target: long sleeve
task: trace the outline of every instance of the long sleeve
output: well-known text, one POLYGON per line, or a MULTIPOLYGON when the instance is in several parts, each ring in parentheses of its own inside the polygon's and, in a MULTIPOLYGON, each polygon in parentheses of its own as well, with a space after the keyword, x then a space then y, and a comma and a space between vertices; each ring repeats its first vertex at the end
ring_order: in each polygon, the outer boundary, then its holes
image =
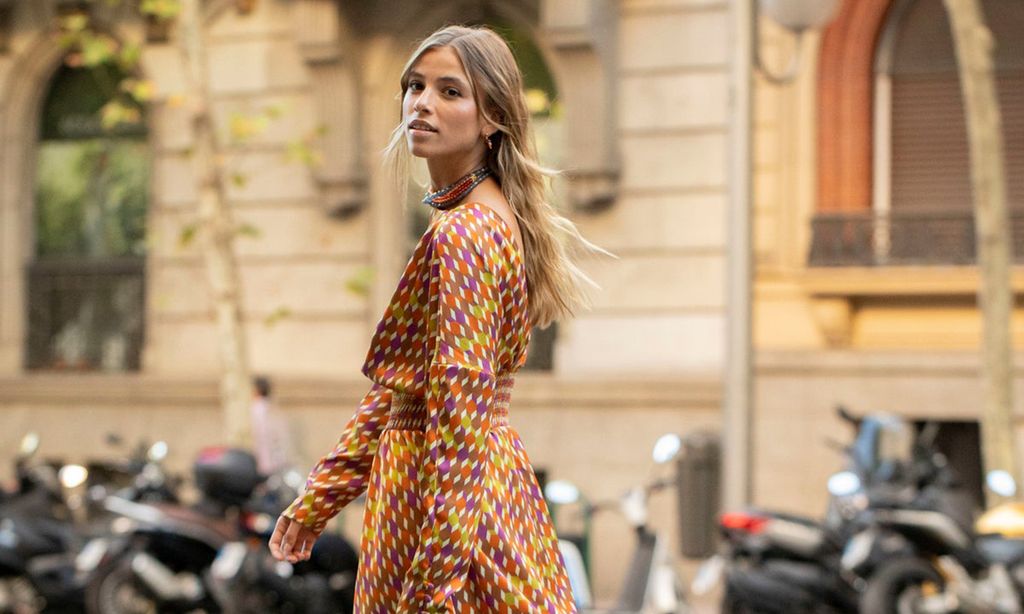
POLYGON ((320 533, 329 520, 346 505, 366 490, 370 471, 378 446, 380 435, 387 424, 392 395, 390 390, 375 383, 364 398, 355 414, 346 426, 335 448, 315 465, 308 477, 305 492, 294 501, 283 514, 320 533))
POLYGON ((431 332, 435 344, 428 371, 426 386, 427 425, 425 434, 426 456, 422 482, 426 486, 422 496, 423 521, 419 531, 419 542, 406 577, 399 613, 452 612, 451 595, 462 587, 473 556, 474 543, 481 514, 481 498, 489 470, 487 437, 490 427, 490 410, 495 390, 495 361, 499 311, 496 282, 480 244, 473 241, 473 233, 452 219, 438 226, 433 243, 430 286, 431 332))

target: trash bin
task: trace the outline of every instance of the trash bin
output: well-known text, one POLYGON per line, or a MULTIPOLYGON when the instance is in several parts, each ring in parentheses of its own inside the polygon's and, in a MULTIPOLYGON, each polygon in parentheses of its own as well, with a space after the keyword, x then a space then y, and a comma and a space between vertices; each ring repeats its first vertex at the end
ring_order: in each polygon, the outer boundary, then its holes
POLYGON ((717 521, 720 511, 721 455, 720 436, 715 432, 695 432, 683 437, 683 449, 677 461, 677 483, 678 511, 680 526, 680 552, 684 557, 696 559, 705 558, 714 554, 718 535, 717 521))

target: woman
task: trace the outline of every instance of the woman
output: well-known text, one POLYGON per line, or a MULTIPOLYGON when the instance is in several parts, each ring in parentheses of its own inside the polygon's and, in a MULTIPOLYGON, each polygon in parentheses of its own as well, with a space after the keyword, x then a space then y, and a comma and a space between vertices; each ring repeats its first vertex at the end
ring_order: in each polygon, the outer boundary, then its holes
POLYGON ((514 376, 525 360, 530 327, 545 325, 586 305, 582 284, 591 283, 567 257, 566 243, 597 250, 544 200, 546 171, 538 165, 518 67, 505 41, 490 29, 448 26, 422 41, 402 72, 402 121, 393 134, 387 153, 404 174, 409 153, 426 160, 433 189, 423 201, 436 209, 378 326, 362 370, 374 383, 334 449, 314 467, 305 491, 280 517, 270 544, 275 557, 292 562, 306 559, 328 520, 363 491, 367 492, 356 602, 357 611, 377 614, 435 612, 573 612, 575 608, 550 519, 523 445, 506 419, 514 376))

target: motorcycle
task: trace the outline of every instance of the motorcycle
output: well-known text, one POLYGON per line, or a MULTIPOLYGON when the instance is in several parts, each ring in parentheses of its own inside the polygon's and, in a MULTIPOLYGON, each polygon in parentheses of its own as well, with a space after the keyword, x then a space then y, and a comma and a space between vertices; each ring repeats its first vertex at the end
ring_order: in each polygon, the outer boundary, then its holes
POLYGON ((829 479, 829 505, 823 521, 789 514, 757 509, 726 513, 720 518, 721 552, 704 563, 696 575, 690 591, 696 599, 707 600, 707 596, 717 591, 723 592, 721 607, 723 612, 780 614, 801 613, 850 613, 858 611, 859 587, 855 577, 842 573, 840 562, 845 545, 864 523, 863 511, 867 506, 866 492, 879 484, 904 483, 916 454, 912 427, 900 418, 887 414, 873 414, 858 419, 841 406, 837 408, 838 416, 857 430, 851 446, 834 445, 847 456, 847 467, 829 479))
POLYGON ((358 554, 354 547, 341 536, 327 533, 321 535, 314 545, 310 559, 293 565, 275 560, 266 547, 276 520, 283 508, 282 503, 291 501, 302 486, 303 476, 292 471, 273 477, 269 495, 245 509, 241 522, 244 532, 239 540, 224 544, 211 567, 208 577, 212 593, 223 611, 235 614, 259 614, 267 612, 298 611, 314 614, 342 613, 351 614, 353 607, 358 554))
MULTIPOLYGON (((115 495, 106 497, 105 508, 121 517, 113 524, 114 534, 91 541, 77 560, 78 571, 88 578, 85 591, 86 612, 112 614, 131 612, 206 610, 236 612, 297 611, 326 612, 345 611, 345 604, 335 606, 331 601, 337 595, 328 582, 332 577, 317 566, 325 564, 321 555, 307 565, 274 565, 267 574, 248 575, 261 559, 261 551, 245 557, 249 549, 266 550, 266 532, 272 529, 272 520, 296 494, 292 489, 288 495, 277 495, 267 484, 267 476, 259 475, 253 455, 243 450, 214 447, 203 451, 193 466, 193 476, 202 498, 193 506, 158 502, 134 502, 115 495)), ((327 538, 320 550, 330 549, 332 540, 327 538)))
MULTIPOLYGON (((588 527, 594 514, 607 509, 618 509, 634 529, 637 541, 614 609, 594 608, 584 557, 577 544, 588 544, 587 536, 574 536, 560 535, 559 544, 580 614, 680 614, 688 612, 685 597, 685 588, 678 574, 672 551, 661 534, 648 525, 648 502, 651 496, 667 488, 676 486, 677 478, 653 479, 648 483, 631 488, 617 499, 592 503, 584 500, 577 487, 570 482, 559 480, 548 483, 545 488, 546 499, 558 505, 581 503, 584 526, 588 527)), ((682 441, 678 435, 666 434, 657 440, 652 455, 655 465, 664 465, 676 459, 682 447, 682 441)))
MULTIPOLYGON (((875 511, 872 525, 852 540, 843 557, 843 568, 866 579, 860 612, 874 614, 926 612, 930 613, 965 612, 1020 613, 1024 591, 1024 539, 995 533, 983 534, 975 530, 963 517, 944 511, 940 505, 925 506, 900 500, 897 495, 886 508, 875 511)), ((1005 475, 996 472, 987 477, 990 489, 1008 497, 1015 493, 1015 484, 1008 488, 1005 475)), ((1002 511, 998 509, 978 521, 982 528, 1002 511)), ((948 495, 938 487, 930 494, 934 500, 948 495)))
POLYGON ((18 486, 6 492, 0 506, 0 612, 38 611, 45 608, 52 612, 73 611, 81 593, 71 583, 72 570, 70 552, 75 542, 75 535, 69 523, 70 513, 65 503, 62 488, 74 481, 74 466, 61 467, 59 462, 40 462, 35 459, 40 439, 32 432, 24 437, 15 461, 18 486))
POLYGON ((39 443, 38 437, 30 433, 25 438, 15 462, 19 488, 8 492, 0 509, 0 611, 59 611, 80 612, 84 594, 84 585, 76 571, 76 559, 82 546, 92 537, 108 531, 109 518, 95 514, 92 508, 95 498, 111 487, 122 484, 122 495, 134 499, 174 496, 158 464, 166 453, 166 444, 158 444, 149 449, 143 446, 128 460, 94 461, 87 465, 33 462, 39 443), (120 481, 111 480, 112 473, 103 468, 116 468, 120 481))

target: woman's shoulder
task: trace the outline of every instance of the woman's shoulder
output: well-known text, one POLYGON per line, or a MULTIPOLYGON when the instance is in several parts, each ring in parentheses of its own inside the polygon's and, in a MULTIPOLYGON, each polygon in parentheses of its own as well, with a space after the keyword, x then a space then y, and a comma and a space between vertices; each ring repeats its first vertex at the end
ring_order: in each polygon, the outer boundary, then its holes
POLYGON ((432 241, 436 244, 463 246, 472 246, 481 253, 505 254, 517 251, 516 240, 509 224, 496 209, 484 203, 470 202, 444 212, 437 221, 433 231, 432 241))

